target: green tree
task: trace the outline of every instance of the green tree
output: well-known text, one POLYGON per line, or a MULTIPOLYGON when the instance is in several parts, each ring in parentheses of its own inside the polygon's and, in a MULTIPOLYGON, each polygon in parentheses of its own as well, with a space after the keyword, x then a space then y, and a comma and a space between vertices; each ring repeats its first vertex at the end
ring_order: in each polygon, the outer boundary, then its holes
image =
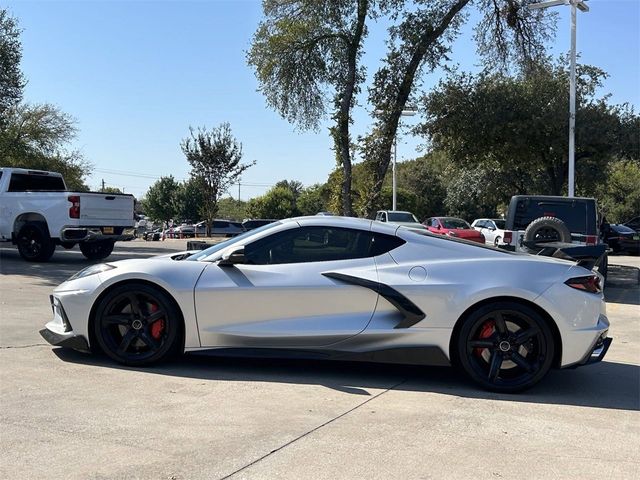
POLYGON ((22 49, 20 39, 20 30, 16 19, 10 15, 6 9, 2 8, 0 11, 0 128, 2 128, 6 120, 7 111, 11 108, 14 107, 21 101, 24 87, 26 82, 19 68, 22 54, 22 49))
POLYGON ((190 220, 193 222, 198 222, 201 215, 201 206, 205 203, 204 192, 205 190, 202 179, 198 177, 193 177, 179 184, 179 187, 176 191, 175 201, 177 210, 176 215, 180 220, 190 220))
POLYGON ((180 188, 180 184, 171 176, 167 177, 162 177, 152 185, 146 193, 144 202, 145 212, 152 220, 161 222, 165 225, 178 216, 177 193, 180 188))
POLYGON ((219 200, 218 205, 218 217, 220 218, 241 221, 248 217, 247 210, 247 202, 230 197, 226 197, 219 200))
POLYGON ((363 41, 367 33, 365 22, 369 16, 377 16, 374 5, 381 2, 370 0, 263 0, 263 7, 265 18, 259 25, 247 56, 248 63, 255 68, 261 91, 265 94, 268 104, 289 121, 304 129, 317 128, 327 109, 328 99, 332 97, 332 116, 335 123, 331 130, 337 158, 343 170, 342 196, 343 202, 341 210, 344 215, 351 215, 351 167, 352 159, 350 130, 351 112, 364 75, 364 68, 359 64, 363 41))
MULTIPOLYGON (((567 145, 567 108, 568 74, 561 61, 540 63, 515 77, 498 74, 457 74, 441 82, 437 88, 425 97, 426 121, 415 129, 417 133, 425 136, 434 150, 442 150, 466 174, 458 176, 459 183, 473 189, 499 192, 499 198, 491 198, 485 204, 507 203, 512 194, 562 194, 568 170, 567 145)), ((637 123, 637 116, 626 105, 609 105, 607 97, 597 98, 595 94, 606 74, 595 67, 580 65, 578 69, 576 136, 577 183, 582 192, 593 194, 595 185, 603 181, 606 164, 614 156, 637 156, 637 132, 634 146, 632 130, 637 123)))
POLYGON ((232 134, 229 123, 224 123, 210 131, 205 128, 194 129, 190 127, 190 136, 181 141, 181 148, 192 168, 191 176, 202 179, 203 204, 200 212, 207 222, 207 235, 210 235, 210 226, 217 213, 219 200, 227 191, 230 185, 236 182, 243 172, 256 163, 241 164, 242 156, 242 146, 232 134))
POLYGON ((640 216, 640 162, 636 161, 623 160, 620 160, 609 163, 607 170, 608 170, 607 181, 600 184, 598 188, 598 195, 599 205, 610 223, 620 223, 628 220, 634 217, 640 216))
POLYGON ((297 200, 296 204, 297 210, 300 215, 314 215, 321 211, 326 211, 327 209, 328 189, 323 185, 319 184, 315 184, 302 190, 297 200))
POLYGON ((246 211, 248 216, 252 218, 279 219, 292 217, 296 215, 296 207, 294 194, 291 190, 282 186, 275 186, 262 196, 249 200, 246 211))
POLYGON ((4 166, 56 171, 62 173, 69 188, 84 191, 88 190, 85 181, 86 176, 90 173, 91 167, 79 151, 67 148, 68 144, 75 138, 77 131, 75 120, 69 115, 61 111, 55 106, 48 104, 33 105, 27 104, 21 104, 8 110, 4 120, 4 124, 0 129, 0 156, 3 160, 4 166))
POLYGON ((473 4, 477 8, 480 20, 475 29, 478 51, 489 67, 504 68, 515 60, 524 65, 542 54, 544 41, 549 38, 554 22, 549 20, 548 14, 540 10, 529 11, 526 4, 534 0, 480 0, 473 2, 469 0, 419 0, 404 7, 398 17, 401 21, 389 29, 388 51, 383 63, 374 76, 373 83, 369 90, 369 101, 376 116, 374 124, 369 134, 362 139, 361 144, 364 158, 370 163, 371 181, 366 195, 365 214, 372 215, 380 203, 380 192, 390 163, 392 146, 396 136, 402 112, 415 97, 414 92, 423 71, 432 71, 448 61, 452 42, 457 36, 473 4))

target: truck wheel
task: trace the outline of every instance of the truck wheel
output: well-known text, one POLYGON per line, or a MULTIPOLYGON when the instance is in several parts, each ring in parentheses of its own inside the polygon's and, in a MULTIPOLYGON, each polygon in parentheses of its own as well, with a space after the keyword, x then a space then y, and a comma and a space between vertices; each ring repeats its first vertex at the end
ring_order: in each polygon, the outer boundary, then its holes
POLYGON ((92 260, 100 260, 108 257, 112 253, 114 246, 114 241, 110 240, 99 240, 101 241, 87 242, 83 242, 79 244, 81 252, 87 259, 92 260))
POLYGON ((39 261, 44 262, 49 261, 55 250, 55 243, 50 239, 47 227, 40 223, 31 222, 24 225, 19 232, 16 241, 19 252, 22 258, 28 261, 35 262, 39 261))

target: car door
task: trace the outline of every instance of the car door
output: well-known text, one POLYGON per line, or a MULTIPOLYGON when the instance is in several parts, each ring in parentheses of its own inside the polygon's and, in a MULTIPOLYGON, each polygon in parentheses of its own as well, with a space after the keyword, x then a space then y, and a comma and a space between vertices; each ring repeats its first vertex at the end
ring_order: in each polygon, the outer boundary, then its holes
POLYGON ((492 220, 485 220, 483 223, 481 231, 485 238, 485 242, 488 243, 493 243, 495 238, 495 226, 492 220))
POLYGON ((195 304, 202 347, 299 347, 325 346, 358 334, 367 326, 374 312, 378 296, 375 291, 328 277, 324 273, 338 273, 377 282, 377 273, 374 260, 368 253, 372 235, 369 231, 328 227, 308 226, 281 231, 246 245, 244 249, 244 263, 226 267, 213 263, 205 269, 195 288, 195 304))

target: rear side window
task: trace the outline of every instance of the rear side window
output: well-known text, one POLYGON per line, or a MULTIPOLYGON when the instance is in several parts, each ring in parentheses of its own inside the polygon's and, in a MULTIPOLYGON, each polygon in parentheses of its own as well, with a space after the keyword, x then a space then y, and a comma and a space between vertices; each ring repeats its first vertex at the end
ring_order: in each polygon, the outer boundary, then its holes
POLYGON ((214 221, 212 224, 212 228, 228 228, 229 226, 229 222, 223 221, 214 221))
POLYGON ((53 176, 34 174, 13 173, 11 176, 8 192, 14 192, 37 191, 66 191, 65 186, 62 178, 58 176, 53 176))

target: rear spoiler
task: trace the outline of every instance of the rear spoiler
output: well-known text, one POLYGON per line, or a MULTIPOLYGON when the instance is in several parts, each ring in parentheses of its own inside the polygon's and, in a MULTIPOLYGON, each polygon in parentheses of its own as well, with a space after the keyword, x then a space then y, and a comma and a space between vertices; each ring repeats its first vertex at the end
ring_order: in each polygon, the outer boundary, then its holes
POLYGON ((604 244, 594 245, 577 245, 569 243, 559 242, 536 243, 530 242, 523 242, 529 246, 535 246, 542 249, 536 255, 546 256, 568 260, 577 261, 578 265, 591 270, 597 265, 599 266, 607 251, 608 246, 604 244))

